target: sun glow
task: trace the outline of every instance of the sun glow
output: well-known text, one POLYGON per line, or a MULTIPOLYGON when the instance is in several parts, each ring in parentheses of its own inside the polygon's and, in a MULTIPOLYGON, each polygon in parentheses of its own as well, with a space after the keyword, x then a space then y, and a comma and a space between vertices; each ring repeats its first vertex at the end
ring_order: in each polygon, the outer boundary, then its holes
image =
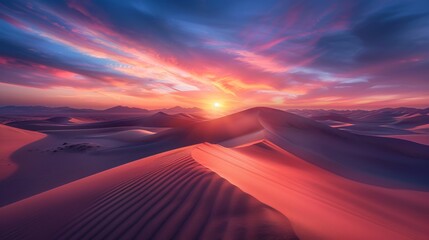
POLYGON ((220 98, 213 98, 209 99, 206 99, 205 106, 206 112, 213 117, 217 117, 222 115, 228 112, 230 104, 224 99, 221 100, 220 98))
POLYGON ((221 106, 222 105, 218 102, 214 102, 213 105, 214 108, 220 108, 221 106))

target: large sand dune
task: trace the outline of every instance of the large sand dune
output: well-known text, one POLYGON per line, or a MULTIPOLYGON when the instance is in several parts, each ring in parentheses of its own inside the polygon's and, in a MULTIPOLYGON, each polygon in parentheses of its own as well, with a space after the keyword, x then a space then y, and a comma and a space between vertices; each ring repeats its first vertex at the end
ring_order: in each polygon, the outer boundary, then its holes
POLYGON ((426 239, 429 234, 427 227, 429 223, 429 192, 385 188, 353 181, 320 168, 288 152, 268 141, 264 140, 233 149, 211 144, 197 145, 191 155, 200 163, 266 204, 278 210, 290 219, 295 230, 300 238, 307 239, 426 239))
POLYGON ((144 159, 98 174, 4 207, 0 211, 0 239, 172 239, 297 239, 286 217, 275 210, 261 203, 195 161, 191 157, 189 148, 158 155, 144 159))
POLYGON ((198 123, 182 128, 176 128, 145 137, 138 143, 107 150, 118 153, 126 151, 138 155, 145 154, 149 151, 163 151, 204 142, 215 143, 230 147, 236 146, 258 140, 267 139, 293 154, 322 168, 351 179, 371 184, 396 188, 407 188, 425 190, 429 190, 429 147, 404 140, 354 134, 336 129, 306 118, 282 111, 268 108, 255 108, 217 119, 198 123))

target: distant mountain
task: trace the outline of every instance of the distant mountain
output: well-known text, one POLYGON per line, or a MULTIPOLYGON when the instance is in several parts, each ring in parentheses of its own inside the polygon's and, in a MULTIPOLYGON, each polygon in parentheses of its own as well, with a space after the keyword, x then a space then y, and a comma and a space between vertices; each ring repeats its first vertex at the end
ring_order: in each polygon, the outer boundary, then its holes
POLYGON ((88 113, 96 111, 97 110, 87 109, 78 109, 67 107, 56 107, 34 106, 2 106, 4 107, 0 107, 0 114, 5 115, 32 115, 53 114, 75 113, 88 113))
POLYGON ((176 107, 160 109, 154 110, 152 111, 165 112, 163 113, 173 114, 184 113, 189 114, 201 112, 204 111, 201 109, 196 107, 190 108, 185 108, 178 106, 174 106, 176 107))
POLYGON ((140 108, 131 107, 125 106, 117 106, 103 110, 85 109, 81 109, 66 107, 56 107, 34 106, 4 106, 0 108, 0 115, 12 115, 35 116, 51 116, 55 115, 60 116, 67 116, 85 114, 145 114, 161 112, 172 114, 184 113, 185 114, 195 114, 203 111, 202 109, 196 108, 185 108, 178 106, 171 108, 167 108, 151 110, 140 108))
POLYGON ((147 113, 150 111, 146 109, 145 109, 130 107, 124 106, 118 105, 120 106, 117 106, 103 110, 102 111, 102 112, 109 113, 147 113))

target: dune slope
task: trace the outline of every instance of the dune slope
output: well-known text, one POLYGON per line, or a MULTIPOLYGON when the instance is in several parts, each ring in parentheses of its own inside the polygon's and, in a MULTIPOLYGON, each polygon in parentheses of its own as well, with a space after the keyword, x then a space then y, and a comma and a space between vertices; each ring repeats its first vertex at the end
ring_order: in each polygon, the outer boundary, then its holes
POLYGON ((41 139, 47 135, 41 133, 18 129, 0 124, 0 181, 1 181, 9 177, 17 168, 15 163, 11 161, 11 155, 17 150, 26 145, 41 139))
POLYGON ((15 203, 0 209, 0 239, 149 239, 297 239, 286 217, 275 210, 266 206, 193 160, 190 154, 191 148, 185 148, 157 155, 115 168, 83 179, 15 203))
POLYGON ((429 217, 429 192, 385 188, 353 181, 318 167, 288 152, 268 141, 265 140, 233 149, 211 144, 204 144, 196 146, 192 153, 193 158, 254 197, 279 211, 289 218, 298 236, 303 239, 423 239, 427 239, 428 234, 429 217))

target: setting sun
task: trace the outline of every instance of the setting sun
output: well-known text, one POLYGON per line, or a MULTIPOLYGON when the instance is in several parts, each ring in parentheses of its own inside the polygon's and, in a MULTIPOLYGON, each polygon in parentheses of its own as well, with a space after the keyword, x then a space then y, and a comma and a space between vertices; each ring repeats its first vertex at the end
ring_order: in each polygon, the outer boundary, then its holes
POLYGON ((221 106, 222 105, 218 102, 214 102, 213 105, 214 108, 220 108, 221 106))

